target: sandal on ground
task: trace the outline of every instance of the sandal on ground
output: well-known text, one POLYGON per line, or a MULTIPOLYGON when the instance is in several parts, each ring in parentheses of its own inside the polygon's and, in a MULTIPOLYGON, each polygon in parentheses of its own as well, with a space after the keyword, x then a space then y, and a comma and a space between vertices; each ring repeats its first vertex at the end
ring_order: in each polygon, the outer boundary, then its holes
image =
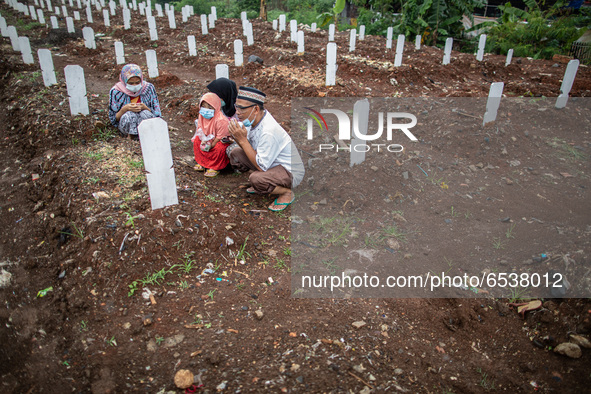
POLYGON ((289 203, 279 203, 275 198, 273 205, 276 206, 282 206, 279 209, 268 207, 269 210, 275 212, 279 212, 284 210, 295 201, 295 194, 292 199, 289 203))
POLYGON ((250 194, 255 194, 256 192, 254 188, 252 187, 250 187, 246 189, 246 192, 250 194))
POLYGON ((197 164, 194 166, 194 170, 199 171, 204 171, 205 169, 204 167, 199 164, 197 164))
POLYGON ((219 173, 220 172, 212 169, 208 169, 205 173, 204 176, 207 177, 216 177, 219 173))

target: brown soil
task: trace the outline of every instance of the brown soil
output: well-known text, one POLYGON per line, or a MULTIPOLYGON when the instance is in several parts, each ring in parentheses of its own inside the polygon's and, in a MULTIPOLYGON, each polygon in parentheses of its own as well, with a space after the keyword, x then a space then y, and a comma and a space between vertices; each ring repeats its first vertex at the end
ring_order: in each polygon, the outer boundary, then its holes
MULTIPOLYGON (((175 391, 174 374, 184 368, 198 375, 204 391, 358 392, 363 390, 413 392, 583 392, 591 383, 588 368, 591 352, 583 347, 582 357, 574 360, 551 351, 572 334, 590 335, 591 303, 587 298, 543 298, 543 307, 522 317, 508 307, 509 295, 490 290, 486 298, 328 298, 304 299, 292 297, 291 232, 290 215, 267 212, 270 199, 245 194, 246 176, 225 172, 213 180, 193 171, 191 138, 196 104, 219 63, 233 64, 233 40, 242 36, 240 20, 219 20, 208 36, 202 37, 197 17, 175 30, 159 27, 159 41, 152 43, 144 29, 123 30, 115 16, 109 29, 93 24, 94 31, 105 33, 94 50, 87 50, 80 39, 49 40, 49 29, 26 32, 37 43, 51 42, 59 84, 45 89, 37 65, 24 66, 5 38, 0 48, 0 121, 3 126, 0 199, 1 269, 11 274, 11 282, 0 290, 4 308, 0 310, 0 373, 3 392, 26 393, 175 391), (156 49, 161 76, 155 79, 164 118, 169 124, 179 196, 179 205, 151 211, 138 142, 106 136, 108 90, 117 80, 119 68, 114 61, 113 38, 124 41, 126 60, 145 66, 145 49, 156 49), (70 63, 84 67, 91 116, 70 116, 62 69, 70 63), (196 35, 198 57, 188 58, 185 36, 196 35), (367 323, 356 329, 353 322, 367 323)), ((373 235, 394 222, 407 236, 393 255, 398 265, 474 261, 470 273, 523 262, 546 252, 545 269, 560 269, 584 292, 589 270, 589 104, 583 97, 591 96, 591 71, 581 65, 571 94, 574 98, 562 115, 573 119, 562 127, 534 127, 504 120, 485 130, 467 116, 446 114, 440 109, 426 108, 433 130, 416 129, 422 140, 391 160, 386 168, 374 155, 356 169, 358 176, 372 178, 385 187, 357 189, 326 195, 329 186, 346 184, 348 174, 310 166, 305 183, 313 192, 299 200, 305 222, 367 210, 371 219, 355 224, 357 233, 373 235), (387 212, 363 202, 369 197, 390 200, 387 212), (326 205, 318 204, 317 196, 329 197, 326 205), (515 223, 513 238, 504 234, 515 223)), ((277 35, 269 23, 253 20, 256 44, 244 50, 245 60, 253 53, 264 59, 264 65, 230 66, 230 77, 240 85, 255 86, 267 92, 269 112, 290 132, 291 98, 300 97, 486 97, 491 82, 504 80, 506 96, 556 97, 566 65, 518 58, 506 68, 504 57, 489 55, 480 63, 472 55, 453 52, 451 65, 441 66, 442 51, 432 47, 415 51, 408 43, 403 66, 395 69, 393 51, 386 51, 384 37, 368 37, 349 55, 346 31, 337 34, 340 55, 336 87, 324 87, 326 31, 306 35, 306 55, 298 56, 287 32, 277 35)), ((500 119, 506 119, 525 108, 501 106, 500 119)), ((5 4, 0 6, 9 25, 17 22, 5 4)), ((347 165, 346 154, 324 159, 347 165)), ((337 242, 322 244, 326 252, 339 248, 337 242)), ((302 141, 302 150, 315 149, 302 141)))

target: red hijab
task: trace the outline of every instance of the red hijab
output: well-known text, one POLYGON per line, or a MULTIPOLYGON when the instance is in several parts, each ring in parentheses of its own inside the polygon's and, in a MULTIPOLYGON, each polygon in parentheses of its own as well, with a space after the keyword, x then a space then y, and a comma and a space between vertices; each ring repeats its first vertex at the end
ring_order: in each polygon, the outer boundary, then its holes
POLYGON ((229 128, 229 121, 222 111, 220 98, 215 93, 206 93, 201 97, 199 104, 200 109, 203 102, 206 102, 214 108, 214 116, 210 119, 206 119, 200 113, 198 117, 198 123, 204 134, 209 135, 214 134, 216 138, 220 139, 229 135, 228 126, 229 128))

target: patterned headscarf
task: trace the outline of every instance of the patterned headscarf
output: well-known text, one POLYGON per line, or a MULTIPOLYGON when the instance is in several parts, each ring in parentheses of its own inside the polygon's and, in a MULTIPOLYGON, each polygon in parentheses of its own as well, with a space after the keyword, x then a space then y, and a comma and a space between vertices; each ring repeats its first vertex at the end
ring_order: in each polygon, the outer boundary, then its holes
POLYGON ((205 119, 200 113, 198 117, 198 125, 203 131, 205 135, 209 135, 214 134, 219 139, 229 135, 228 127, 229 125, 229 120, 224 114, 221 109, 221 99, 214 93, 206 93, 201 97, 199 104, 200 109, 203 102, 206 102, 214 108, 214 117, 210 119, 205 119))
POLYGON ((123 67, 119 78, 119 82, 113 87, 116 89, 126 94, 131 97, 136 97, 143 93, 147 86, 143 79, 143 74, 140 67, 135 64, 128 64, 123 67), (139 77, 142 88, 138 92, 134 93, 127 89, 126 85, 128 80, 133 77, 139 77))

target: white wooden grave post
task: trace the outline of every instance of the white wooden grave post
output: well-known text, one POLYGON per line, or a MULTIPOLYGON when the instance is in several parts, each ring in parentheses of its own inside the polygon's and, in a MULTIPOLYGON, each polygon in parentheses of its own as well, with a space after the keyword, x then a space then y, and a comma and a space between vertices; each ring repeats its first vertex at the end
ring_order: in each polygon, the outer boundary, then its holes
POLYGON ((247 20, 247 13, 246 11, 242 11, 241 14, 241 20, 247 20))
POLYGON ((229 78, 229 69, 228 65, 224 64, 217 64, 215 69, 216 73, 216 79, 223 78, 229 78))
POLYGON ((491 84, 491 85, 486 106, 486 111, 484 115, 483 122, 483 126, 490 122, 494 122, 497 116, 497 112, 500 105, 504 84, 503 82, 496 82, 491 84))
POLYGON ((34 62, 33 56, 31 50, 29 38, 25 36, 21 36, 20 38, 19 36, 19 46, 22 56, 23 62, 26 64, 33 64, 34 62))
POLYGON ((44 14, 42 9, 38 9, 37 11, 38 21, 40 24, 44 24, 46 23, 44 18, 44 14))
POLYGON ((64 5, 60 8, 62 8, 62 11, 63 17, 68 17, 69 15, 67 9, 68 8, 64 5))
POLYGON ((110 1, 109 4, 110 14, 111 16, 115 16, 116 14, 116 3, 114 1, 110 1))
POLYGON ((52 29, 59 29, 59 26, 58 21, 56 16, 52 16, 51 15, 50 20, 52 27, 52 29))
POLYGON ((48 11, 51 12, 53 11, 53 9, 52 5, 51 0, 46 0, 47 8, 48 11))
POLYGON ((211 6, 211 14, 212 14, 215 21, 217 21, 217 10, 215 6, 211 6))
POLYGON ((243 65, 243 45, 241 40, 237 39, 235 40, 234 41, 234 48, 235 66, 238 67, 243 65))
POLYGON ((89 5, 86 9, 87 22, 89 23, 93 23, 92 11, 89 5))
POLYGON ((317 28, 317 22, 316 24, 315 22, 311 24, 311 32, 314 33, 316 32, 317 28))
POLYGON ((73 0, 69 0, 69 4, 70 8, 73 8, 74 7, 73 0))
POLYGON ((336 83, 336 65, 337 47, 336 43, 332 42, 327 44, 327 55, 326 78, 326 86, 334 86, 336 83))
POLYGON ((421 46, 422 35, 416 35, 415 40, 415 48, 416 50, 420 50, 421 46))
POLYGON ((66 18, 66 22, 67 32, 70 33, 75 33, 75 30, 73 21, 72 17, 68 17, 66 18))
POLYGON ((329 27, 329 32, 328 39, 330 42, 334 41, 335 30, 335 26, 334 24, 330 24, 329 27))
POLYGON ((209 22, 209 28, 211 29, 215 28, 215 19, 214 19, 212 14, 209 14, 208 18, 209 22))
POLYGON ((361 25, 359 28, 359 40, 361 41, 365 39, 365 25, 361 25))
POLYGON ((168 206, 178 204, 178 199, 173 162, 167 123, 161 118, 153 118, 142 121, 138 127, 138 131, 145 169, 152 211, 158 209, 168 206))
POLYGON ((81 20, 80 12, 78 11, 74 11, 73 13, 74 17, 74 20, 78 20, 77 21, 81 20))
POLYGON ((20 52, 20 48, 19 43, 18 34, 15 26, 9 26, 8 25, 7 30, 11 43, 12 47, 14 51, 20 52))
POLYGON ((123 15, 124 27, 125 30, 129 30, 131 27, 131 11, 129 8, 125 8, 122 12, 123 15))
POLYGON ((132 7, 134 11, 137 11, 138 9, 137 1, 136 0, 132 0, 132 7))
POLYGON ((512 60, 514 50, 513 49, 509 49, 507 55, 505 65, 506 66, 510 65, 512 60))
POLYGON ((77 4, 77 8, 80 9, 82 9, 82 5, 80 0, 76 0, 77 4))
POLYGON ((274 21, 273 19, 272 26, 273 26, 273 30, 277 30, 278 28, 278 21, 276 18, 274 21))
POLYGON ((32 19, 33 20, 37 20, 37 17, 35 7, 32 5, 30 5, 29 8, 29 13, 32 19))
POLYGON ((252 46, 254 43, 253 31, 253 27, 251 22, 247 21, 246 35, 247 39, 247 46, 252 46))
POLYGON ((155 41, 158 40, 158 35, 156 25, 155 17, 151 16, 149 17, 148 18, 148 23, 150 38, 151 41, 155 41))
POLYGON ((366 145, 366 140, 361 139, 360 135, 367 136, 369 121, 369 111, 370 107, 369 102, 366 98, 362 100, 358 100, 354 105, 353 114, 353 130, 351 143, 350 160, 350 166, 352 167, 357 164, 362 164, 365 160, 365 152, 364 148, 366 145), (360 147, 360 149, 355 149, 356 145, 360 147))
POLYGON ((181 9, 182 13, 182 22, 185 23, 188 21, 188 11, 187 6, 185 6, 181 9))
POLYGON ((157 3, 156 2, 155 7, 157 12, 157 16, 159 17, 163 17, 163 12, 161 4, 157 3))
POLYGON ((279 17, 279 30, 280 34, 281 32, 285 31, 286 27, 286 16, 285 14, 281 14, 279 17))
POLYGON ((86 88, 83 68, 77 65, 67 65, 64 70, 71 113, 72 117, 78 114, 87 115, 89 114, 88 101, 86 95, 86 88))
POLYGON ((6 21, 4 17, 0 17, 0 33, 2 37, 9 37, 7 27, 6 21))
POLYGON ((207 35, 208 33, 207 16, 204 14, 203 13, 200 17, 201 23, 202 35, 207 35))
POLYGON ((569 61, 563 79, 560 90, 560 94, 556 101, 555 107, 560 109, 565 107, 567 103, 571 89, 575 79, 578 69, 580 63, 578 59, 573 60, 569 61))
POLYGON ((304 35, 304 31, 301 30, 297 32, 297 53, 299 54, 303 54, 305 50, 304 35))
POLYGON ((85 44, 86 48, 91 49, 96 49, 96 46, 94 32, 92 28, 90 27, 84 27, 82 30, 83 35, 85 42, 85 44))
POLYGON ((476 57, 477 61, 482 61, 483 59, 485 48, 487 36, 486 34, 481 34, 479 38, 479 42, 477 55, 476 57))
POLYGON ((148 50, 144 53, 146 53, 146 57, 148 69, 148 74, 149 78, 155 78, 159 76, 159 74, 157 62, 157 58, 155 50, 148 50))
POLYGON ((444 50, 443 65, 446 65, 450 63, 451 57, 451 53, 453 45, 453 38, 450 37, 446 39, 446 42, 444 50))
POLYGON ((246 28, 248 24, 248 20, 246 19, 242 19, 241 22, 242 26, 243 36, 246 36, 246 28))
POLYGON ((116 64, 118 65, 125 64, 124 50, 124 46, 122 42, 117 40, 114 44, 116 57, 116 64))
POLYGON ((387 38, 386 47, 387 49, 391 49, 392 48, 393 32, 393 27, 388 27, 387 32, 387 38))
POLYGON ((169 27, 172 29, 176 29, 176 23, 174 13, 174 9, 173 11, 172 9, 168 11, 168 13, 169 27))
POLYGON ((110 14, 109 10, 105 9, 103 11, 103 15, 104 23, 105 27, 110 27, 110 14))
POLYGON ((297 24, 297 20, 292 19, 291 21, 290 19, 290 38, 291 42, 297 42, 297 29, 298 31, 297 24))
POLYGON ((197 56, 196 44, 196 40, 194 35, 188 35, 187 38, 189 52, 189 56, 197 56))
POLYGON ((48 49, 38 49, 38 55, 40 66, 42 73, 44 84, 47 88, 52 85, 57 84, 56 76, 52 59, 51 51, 48 49))
POLYGON ((351 29, 350 34, 350 39, 349 52, 353 52, 355 51, 356 39, 356 29, 351 29))
POLYGON ((394 67, 400 67, 402 64, 403 55, 405 40, 405 35, 402 34, 398 35, 396 50, 395 61, 394 67))

